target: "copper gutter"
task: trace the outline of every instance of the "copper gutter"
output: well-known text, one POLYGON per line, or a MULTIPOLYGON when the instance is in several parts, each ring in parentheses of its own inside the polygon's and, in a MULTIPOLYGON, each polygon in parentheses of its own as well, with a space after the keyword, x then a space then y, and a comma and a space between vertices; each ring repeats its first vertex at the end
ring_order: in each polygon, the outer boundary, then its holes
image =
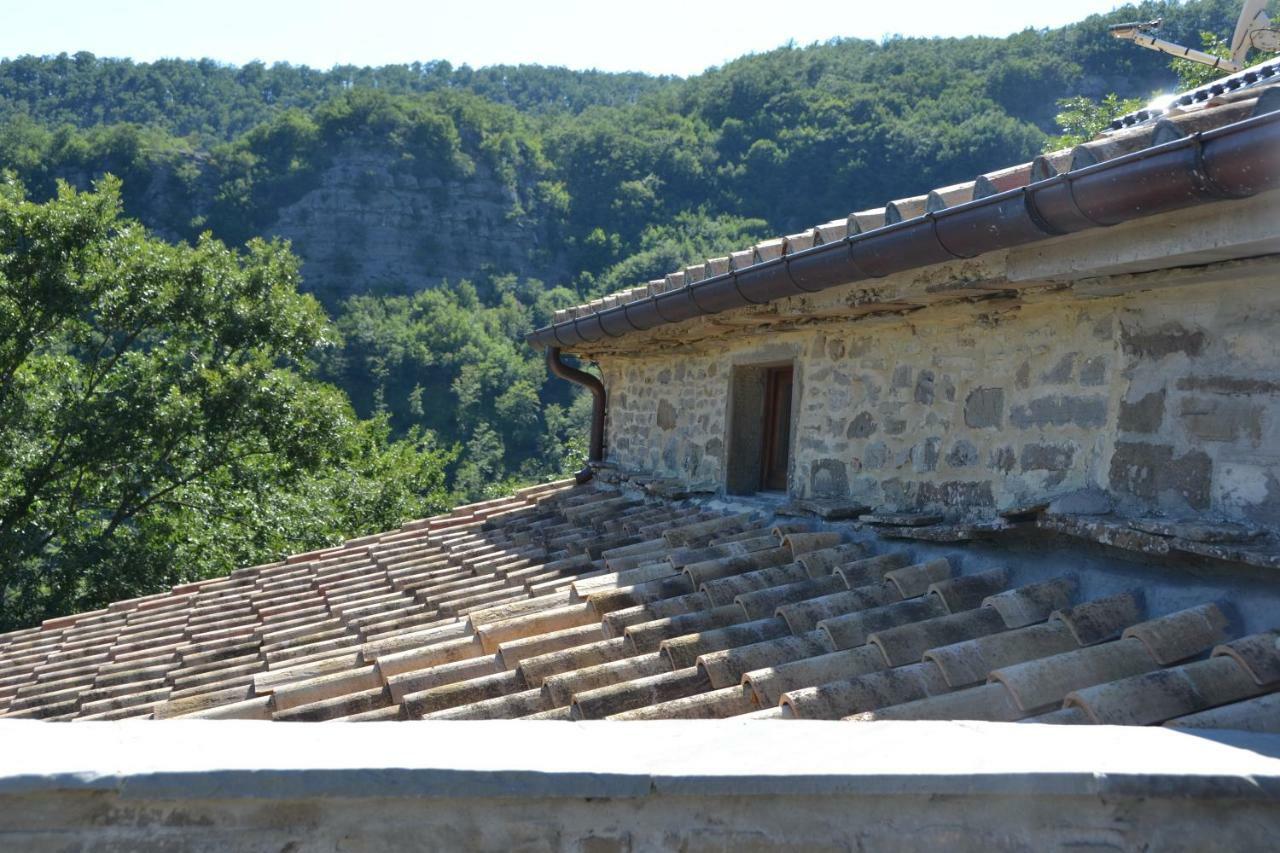
MULTIPOLYGON (((968 202, 702 280, 624 304, 572 318, 531 332, 525 339, 535 347, 548 349, 548 364, 558 363, 560 347, 576 348, 659 326, 864 280, 1035 242, 1096 227, 1104 227, 1216 200, 1247 197, 1280 186, 1280 112, 1269 112, 1215 129, 1194 134, 968 202)), ((602 445, 603 389, 594 390, 599 417, 593 420, 592 447, 602 445)))
POLYGON ((603 383, 597 377, 564 363, 561 359, 559 346, 550 345, 546 350, 546 364, 551 373, 558 377, 585 387, 593 394, 593 402, 588 464, 574 475, 577 483, 584 483, 591 479, 593 475, 591 464, 603 462, 604 435, 606 406, 606 393, 603 383))

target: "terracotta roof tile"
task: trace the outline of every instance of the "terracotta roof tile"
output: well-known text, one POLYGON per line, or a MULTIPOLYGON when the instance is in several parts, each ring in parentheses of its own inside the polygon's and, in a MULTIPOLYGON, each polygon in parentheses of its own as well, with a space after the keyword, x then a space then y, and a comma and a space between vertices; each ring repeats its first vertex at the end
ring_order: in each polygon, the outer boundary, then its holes
POLYGON ((849 221, 847 217, 822 224, 815 227, 815 245, 836 242, 844 239, 849 233, 849 221))
POLYGON ((884 225, 892 224, 924 215, 927 209, 928 195, 920 195, 889 201, 884 208, 884 225))
POLYGON ((403 529, 231 575, 225 579, 0 637, 0 711, 13 717, 118 719, 136 716, 303 720, 490 719, 631 719, 743 717, 960 718, 1193 725, 1234 715, 1245 725, 1265 728, 1276 706, 1258 700, 1280 685, 1274 633, 1234 640, 1221 609, 1213 602, 1144 621, 1136 597, 1126 594, 1073 604, 1078 585, 1069 576, 1010 588, 1007 570, 958 572, 946 559, 914 561, 904 549, 870 555, 866 543, 846 541, 839 525, 817 530, 804 521, 779 524, 753 513, 719 513, 566 484, 404 525, 403 529))
POLYGON ((1254 697, 1265 692, 1232 657, 1218 656, 1175 667, 1073 691, 1065 698, 1066 706, 1079 708, 1086 713, 1091 722, 1112 725, 1146 725, 1254 697))
POLYGON ((1200 728, 1229 729, 1273 733, 1280 733, 1280 694, 1270 694, 1175 718, 1166 722, 1166 726, 1177 728, 1200 728))

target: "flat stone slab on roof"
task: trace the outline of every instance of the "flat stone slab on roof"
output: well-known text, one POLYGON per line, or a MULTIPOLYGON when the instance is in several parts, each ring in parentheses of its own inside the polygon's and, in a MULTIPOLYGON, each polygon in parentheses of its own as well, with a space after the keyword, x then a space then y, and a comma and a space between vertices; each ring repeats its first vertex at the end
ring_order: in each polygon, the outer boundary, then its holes
POLYGON ((665 721, 563 724, 523 721, 424 721, 387 725, 315 726, 248 721, 90 722, 66 727, 13 719, 0 722, 0 798, 45 792, 111 792, 124 799, 391 797, 629 798, 655 796, 772 796, 776 795, 1186 797, 1280 802, 1280 735, 1102 726, 1083 727, 967 722, 877 722, 855 725, 817 720, 774 725, 753 721, 665 721))

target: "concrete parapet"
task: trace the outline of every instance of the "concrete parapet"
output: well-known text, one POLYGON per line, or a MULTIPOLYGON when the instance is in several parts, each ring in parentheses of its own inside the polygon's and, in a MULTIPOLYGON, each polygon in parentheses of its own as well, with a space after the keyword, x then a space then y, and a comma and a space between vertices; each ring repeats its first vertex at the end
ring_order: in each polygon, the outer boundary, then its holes
POLYGON ((304 727, 249 722, 91 723, 61 728, 24 720, 0 722, 0 737, 9 746, 0 757, 0 847, 11 849, 251 850, 325 848, 340 844, 422 849, 700 850, 739 848, 896 850, 909 846, 958 850, 1043 849, 1102 842, 1112 849, 1264 849, 1280 827, 1280 736, 1195 730, 956 723, 889 723, 690 721, 627 723, 427 722, 377 726, 304 727))

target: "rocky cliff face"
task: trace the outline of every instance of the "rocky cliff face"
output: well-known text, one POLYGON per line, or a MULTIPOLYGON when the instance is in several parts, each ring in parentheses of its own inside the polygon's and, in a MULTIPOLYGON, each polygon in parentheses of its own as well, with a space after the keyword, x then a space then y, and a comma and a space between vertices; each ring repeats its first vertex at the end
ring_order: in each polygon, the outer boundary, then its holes
POLYGON ((315 187, 281 210, 266 235, 287 238, 303 262, 304 287, 331 304, 351 295, 372 292, 411 292, 464 279, 475 281, 487 275, 511 273, 552 282, 567 276, 565 260, 549 248, 546 232, 531 209, 529 181, 509 187, 485 165, 477 165, 472 175, 455 179, 417 175, 387 150, 351 147, 339 153, 319 176, 315 187))
MULTIPOLYGON (((513 186, 481 161, 464 177, 421 174, 395 152, 364 140, 343 147, 312 179, 306 192, 277 211, 276 218, 258 236, 287 238, 302 262, 303 289, 316 294, 331 308, 349 296, 366 293, 411 293, 447 282, 481 282, 488 276, 510 274, 556 284, 569 278, 568 263, 549 237, 547 221, 534 198, 534 175, 518 175, 513 186)), ((173 241, 192 238, 188 223, 200 223, 213 207, 215 188, 205 180, 184 180, 173 166, 161 166, 138 176, 125 175, 126 210, 161 238, 173 241)), ((103 169, 61 169, 55 176, 81 189, 90 188, 103 169)), ((198 172, 209 155, 199 152, 183 165, 198 172)))

